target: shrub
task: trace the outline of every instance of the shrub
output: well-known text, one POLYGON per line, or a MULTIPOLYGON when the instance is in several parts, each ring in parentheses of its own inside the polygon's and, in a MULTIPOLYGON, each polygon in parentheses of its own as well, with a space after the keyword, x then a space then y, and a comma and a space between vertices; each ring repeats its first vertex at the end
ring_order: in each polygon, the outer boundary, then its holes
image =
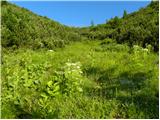
POLYGON ((110 44, 115 43, 115 40, 108 38, 104 39, 100 44, 101 45, 106 44, 110 44))

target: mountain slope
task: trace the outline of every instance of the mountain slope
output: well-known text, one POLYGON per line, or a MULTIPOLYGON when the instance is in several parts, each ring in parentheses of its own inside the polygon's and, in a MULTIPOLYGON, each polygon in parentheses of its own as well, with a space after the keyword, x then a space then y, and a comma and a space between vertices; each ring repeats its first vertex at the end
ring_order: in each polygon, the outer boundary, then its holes
POLYGON ((81 39, 79 35, 72 30, 72 28, 63 25, 59 23, 49 19, 46 17, 39 16, 26 9, 22 8, 19 7, 8 2, 3 1, 2 4, 2 46, 5 47, 21 47, 23 46, 32 48, 36 49, 37 48, 43 48, 43 47, 51 49, 57 47, 61 47, 63 46, 70 41, 79 40, 81 39))
POLYGON ((128 43, 131 47, 133 44, 137 44, 141 46, 146 47, 147 44, 151 44, 154 48, 155 51, 158 51, 159 27, 159 3, 158 1, 154 2, 152 1, 146 8, 142 8, 138 11, 124 16, 125 17, 119 18, 117 17, 113 18, 110 20, 105 24, 101 24, 96 26, 92 26, 88 28, 81 28, 81 35, 88 37, 90 39, 101 39, 110 38, 114 39, 119 43, 128 43))
POLYGON ((158 51, 159 47, 158 45, 159 33, 159 6, 158 2, 154 2, 152 1, 146 8, 142 8, 138 11, 127 15, 126 13, 122 18, 115 17, 111 19, 104 24, 100 24, 100 25, 81 28, 74 28, 65 26, 59 23, 49 19, 46 17, 39 16, 28 10, 17 6, 7 2, 2 2, 2 47, 12 47, 16 48, 21 47, 27 47, 35 49, 42 48, 54 49, 56 47, 62 47, 71 41, 78 41, 85 38, 93 40, 97 39, 101 40, 109 38, 115 39, 119 43, 128 43, 129 47, 135 44, 145 47, 149 44, 153 45, 154 51, 158 51))

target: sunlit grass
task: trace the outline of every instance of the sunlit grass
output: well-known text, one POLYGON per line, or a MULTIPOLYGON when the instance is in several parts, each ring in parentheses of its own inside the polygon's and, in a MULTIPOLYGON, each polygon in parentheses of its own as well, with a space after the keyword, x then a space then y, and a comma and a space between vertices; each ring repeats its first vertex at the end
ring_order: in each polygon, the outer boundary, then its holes
MULTIPOLYGON (((142 50, 136 52, 131 48, 126 45, 121 45, 114 43, 104 44, 100 41, 85 42, 79 42, 69 45, 64 48, 58 48, 54 50, 39 50, 35 51, 28 49, 27 50, 21 49, 14 51, 15 52, 4 53, 2 59, 2 118, 158 118, 158 55, 152 52, 146 52, 142 50), (80 85, 78 84, 80 83, 72 84, 72 79, 74 80, 76 76, 84 81, 83 88, 83 92, 79 92, 71 93, 71 95, 66 94, 61 96, 56 96, 45 93, 49 81, 61 80, 64 78, 71 81, 67 82, 72 86, 69 90, 80 85), (65 67, 66 63, 73 64, 80 63, 77 67, 81 71, 82 69, 82 74, 78 72, 73 72, 74 76, 66 74, 65 67)), ((50 91, 54 91, 54 88, 49 87, 50 91)), ((76 68, 71 70, 76 71, 76 68)))

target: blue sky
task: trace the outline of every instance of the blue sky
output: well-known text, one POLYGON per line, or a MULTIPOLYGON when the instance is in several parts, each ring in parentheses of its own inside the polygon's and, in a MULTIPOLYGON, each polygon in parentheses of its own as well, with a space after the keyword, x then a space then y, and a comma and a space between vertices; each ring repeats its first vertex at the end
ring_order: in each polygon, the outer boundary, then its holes
POLYGON ((95 24, 105 23, 106 20, 108 20, 113 17, 116 16, 122 17, 124 9, 125 10, 129 13, 136 11, 142 7, 148 6, 147 5, 151 2, 149 0, 145 1, 12 1, 12 3, 14 3, 17 5, 28 9, 39 15, 46 16, 63 24, 70 26, 82 27, 83 26, 89 26, 91 23, 91 21, 94 21, 94 25, 95 24))

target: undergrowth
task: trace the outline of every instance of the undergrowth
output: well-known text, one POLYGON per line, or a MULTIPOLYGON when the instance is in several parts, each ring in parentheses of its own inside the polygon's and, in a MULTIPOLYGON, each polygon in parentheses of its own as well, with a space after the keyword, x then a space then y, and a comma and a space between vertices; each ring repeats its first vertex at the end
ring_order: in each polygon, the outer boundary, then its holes
POLYGON ((120 45, 110 40, 108 41, 79 42, 69 45, 64 48, 58 48, 54 50, 40 50, 35 51, 28 49, 20 49, 10 52, 5 51, 2 56, 2 118, 98 118, 158 118, 159 114, 158 77, 158 55, 152 52, 151 46, 144 48, 135 45, 132 49, 125 45, 120 45))

